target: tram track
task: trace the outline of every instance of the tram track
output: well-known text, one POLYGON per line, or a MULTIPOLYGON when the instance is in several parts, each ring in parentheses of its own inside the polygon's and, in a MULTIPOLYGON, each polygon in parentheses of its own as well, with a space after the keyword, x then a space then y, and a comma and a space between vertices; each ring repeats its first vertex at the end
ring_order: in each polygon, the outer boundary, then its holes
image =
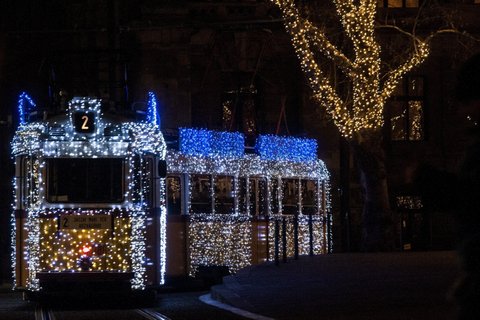
POLYGON ((35 320, 56 320, 55 316, 52 310, 50 309, 46 309, 41 307, 37 307, 35 310, 35 320))
POLYGON ((136 309, 135 311, 139 314, 143 316, 145 318, 151 320, 171 320, 171 319, 164 315, 156 311, 149 309, 136 309))
MULTIPOLYGON (((143 319, 152 320, 171 320, 170 318, 162 314, 157 311, 150 309, 134 309, 133 312, 138 315, 143 319)), ((52 309, 45 308, 41 307, 36 307, 34 312, 35 316, 35 320, 56 320, 56 318, 52 309)))

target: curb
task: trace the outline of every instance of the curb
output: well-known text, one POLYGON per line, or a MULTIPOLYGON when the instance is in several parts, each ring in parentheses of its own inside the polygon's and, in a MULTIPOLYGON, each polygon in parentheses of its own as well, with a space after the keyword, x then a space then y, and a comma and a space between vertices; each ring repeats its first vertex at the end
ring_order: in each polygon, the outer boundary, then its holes
POLYGON ((213 299, 211 294, 205 294, 207 295, 200 296, 199 299, 202 302, 209 305, 222 309, 252 320, 275 320, 272 318, 256 314, 249 311, 243 310, 241 308, 233 307, 213 299))

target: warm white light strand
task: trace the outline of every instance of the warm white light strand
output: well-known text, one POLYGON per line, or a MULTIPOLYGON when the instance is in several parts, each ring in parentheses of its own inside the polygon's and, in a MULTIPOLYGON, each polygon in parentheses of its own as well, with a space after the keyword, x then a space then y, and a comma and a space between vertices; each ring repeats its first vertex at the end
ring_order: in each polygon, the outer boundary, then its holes
POLYGON ((281 10, 286 29, 291 36, 292 44, 313 91, 313 95, 320 105, 324 107, 343 136, 350 137, 363 130, 377 130, 383 126, 383 109, 386 101, 391 95, 401 79, 406 73, 423 62, 429 54, 428 44, 410 33, 415 47, 409 59, 395 69, 386 74, 384 83, 379 82, 381 78, 380 57, 380 46, 375 36, 375 20, 377 1, 373 0, 358 1, 352 0, 332 0, 346 35, 353 45, 354 60, 347 57, 334 45, 329 41, 324 31, 314 26, 312 22, 304 19, 293 0, 272 0, 281 10), (334 86, 320 68, 315 55, 317 51, 336 63, 350 81, 353 94, 353 100, 349 103, 339 97, 334 86))

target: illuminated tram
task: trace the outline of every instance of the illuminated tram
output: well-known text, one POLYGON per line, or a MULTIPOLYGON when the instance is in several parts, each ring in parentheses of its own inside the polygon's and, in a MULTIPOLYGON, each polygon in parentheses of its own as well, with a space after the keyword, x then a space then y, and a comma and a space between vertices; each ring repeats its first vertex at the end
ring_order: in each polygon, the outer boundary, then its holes
POLYGON ((105 116, 101 111, 101 100, 91 98, 74 98, 69 104, 65 114, 40 121, 28 121, 29 110, 35 103, 25 94, 21 94, 19 101, 20 123, 12 142, 12 151, 15 161, 13 230, 12 235, 13 248, 12 261, 14 268, 14 286, 33 294, 53 288, 75 284, 102 286, 137 291, 155 287, 164 283, 166 234, 165 230, 164 177, 166 145, 157 123, 154 96, 150 97, 149 112, 146 120, 130 122, 105 116))
POLYGON ((317 159, 317 144, 315 140, 267 135, 257 137, 255 150, 245 150, 244 136, 240 133, 211 131, 203 129, 181 128, 179 132, 178 150, 168 149, 166 158, 167 164, 166 192, 167 218, 167 276, 187 274, 192 276, 210 271, 212 266, 222 267, 230 273, 246 266, 275 260, 275 248, 287 256, 328 253, 332 251, 329 185, 329 174, 323 162, 317 159))
POLYGON ((329 174, 323 162, 317 158, 317 143, 312 139, 259 135, 254 149, 246 149, 244 135, 233 132, 220 132, 203 129, 180 128, 176 144, 166 143, 160 129, 154 94, 150 93, 144 120, 133 121, 101 113, 101 100, 87 97, 74 98, 63 115, 41 120, 26 119, 35 103, 24 93, 19 98, 20 124, 12 142, 12 152, 15 159, 14 198, 12 221, 12 239, 15 288, 41 293, 57 286, 82 283, 143 292, 147 289, 155 289, 169 279, 200 276, 212 271, 234 272, 246 266, 274 260, 281 247, 283 256, 330 253, 332 249, 329 174))

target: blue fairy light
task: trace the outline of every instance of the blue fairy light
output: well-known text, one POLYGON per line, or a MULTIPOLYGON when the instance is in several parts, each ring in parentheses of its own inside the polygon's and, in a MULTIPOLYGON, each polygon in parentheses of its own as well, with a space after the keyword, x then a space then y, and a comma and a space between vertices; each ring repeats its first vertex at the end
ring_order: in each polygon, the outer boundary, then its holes
POLYGON ((212 145, 213 153, 216 155, 230 157, 242 157, 244 154, 244 147, 245 143, 244 136, 237 132, 214 132, 213 136, 214 142, 212 145))
POLYGON ((19 97, 18 104, 19 121, 21 125, 25 124, 26 122, 25 116, 29 114, 30 112, 36 105, 26 92, 22 92, 19 97))
POLYGON ((210 157, 214 156, 231 157, 238 158, 244 156, 244 136, 237 132, 218 132, 205 129, 185 128, 180 128, 180 150, 183 154, 210 157))
POLYGON ((179 135, 180 151, 185 154, 190 155, 199 155, 208 156, 212 154, 212 148, 211 144, 212 140, 212 131, 204 129, 184 128, 179 128, 179 135))
POLYGON ((257 139, 255 149, 262 159, 271 160, 283 160, 301 162, 315 161, 317 158, 317 144, 316 140, 312 139, 289 137, 283 137, 271 135, 260 135, 257 139))
POLYGON ((152 92, 148 92, 148 98, 147 107, 148 105, 147 112, 147 122, 160 126, 160 120, 157 103, 156 97, 154 93, 152 92))

